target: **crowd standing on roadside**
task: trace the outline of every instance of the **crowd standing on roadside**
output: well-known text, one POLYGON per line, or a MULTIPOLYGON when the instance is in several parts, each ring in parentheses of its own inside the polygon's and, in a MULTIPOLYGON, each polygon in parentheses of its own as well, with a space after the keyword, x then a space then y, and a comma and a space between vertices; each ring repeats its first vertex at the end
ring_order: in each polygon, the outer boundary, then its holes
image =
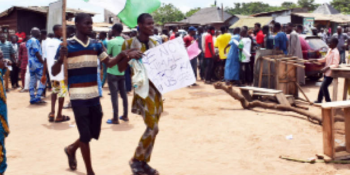
MULTIPOLYGON (((103 87, 107 83, 109 88, 113 112, 104 114, 111 117, 106 122, 111 125, 129 121, 129 110, 142 116, 146 125, 146 130, 139 141, 134 155, 129 163, 134 174, 147 174, 158 175, 158 171, 148 165, 155 142, 155 138, 159 131, 158 125, 163 109, 163 99, 161 94, 154 86, 151 81, 147 82, 150 89, 147 98, 142 98, 134 88, 132 82, 132 74, 136 69, 134 65, 142 58, 142 53, 178 37, 182 37, 186 48, 196 43, 201 51, 199 55, 190 61, 196 80, 209 84, 220 81, 231 86, 249 86, 253 84, 255 56, 259 49, 268 50, 276 50, 286 55, 291 55, 303 58, 303 50, 306 42, 302 36, 305 29, 300 25, 296 26, 290 23, 283 26, 279 23, 262 26, 259 22, 250 28, 244 26, 231 29, 227 26, 189 26, 186 31, 180 30, 178 25, 168 30, 155 28, 153 17, 149 14, 143 14, 139 16, 137 29, 133 29, 129 34, 123 33, 123 25, 119 23, 114 24, 110 31, 97 33, 92 30, 93 21, 90 15, 81 12, 75 16, 75 25, 66 27, 68 42, 67 47, 61 46, 63 33, 62 25, 54 25, 52 34, 34 27, 27 36, 25 32, 18 32, 11 37, 0 33, 0 133, 0 155, 4 155, 0 162, 0 174, 6 171, 6 153, 4 142, 9 133, 6 104, 6 93, 11 92, 10 85, 14 89, 21 89, 20 92, 29 94, 30 98, 29 103, 33 105, 45 105, 46 90, 51 93, 51 109, 48 113, 48 122, 60 123, 70 121, 71 117, 63 115, 63 109, 72 108, 80 137, 65 149, 71 171, 77 169, 76 152, 80 147, 88 175, 93 175, 94 171, 92 167, 89 143, 93 139, 98 139, 101 131, 103 111, 100 102, 103 87), (64 56, 68 58, 68 86, 64 83, 63 67, 64 56), (120 116, 118 106, 119 94, 122 100, 123 112, 120 116), (133 91, 134 97, 132 105, 128 106, 128 97, 133 91), (70 103, 64 106, 64 98, 70 98, 70 103), (22 81, 19 85, 19 76, 22 81)), ((329 44, 330 48, 324 58, 314 60, 325 63, 323 80, 316 103, 321 103, 324 98, 327 102, 331 101, 327 87, 333 82, 331 69, 346 63, 346 52, 350 43, 350 36, 339 26, 334 36, 327 28, 312 29, 313 34, 329 44)), ((298 69, 298 84, 305 85, 305 69, 298 69)), ((200 85, 194 82, 189 88, 200 85)))

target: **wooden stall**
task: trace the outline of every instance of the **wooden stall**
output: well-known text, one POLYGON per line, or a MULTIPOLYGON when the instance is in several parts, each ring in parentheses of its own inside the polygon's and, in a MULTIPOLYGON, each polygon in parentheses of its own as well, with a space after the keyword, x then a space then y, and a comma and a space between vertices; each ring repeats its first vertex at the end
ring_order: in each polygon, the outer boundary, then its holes
POLYGON ((304 93, 299 85, 297 81, 297 67, 305 68, 304 63, 309 62, 308 60, 304 60, 294 56, 288 56, 281 54, 275 55, 267 55, 259 57, 259 58, 255 67, 255 72, 258 76, 254 76, 254 87, 265 88, 280 90, 285 94, 295 96, 293 97, 298 98, 299 89, 301 91, 306 101, 311 102, 304 93))

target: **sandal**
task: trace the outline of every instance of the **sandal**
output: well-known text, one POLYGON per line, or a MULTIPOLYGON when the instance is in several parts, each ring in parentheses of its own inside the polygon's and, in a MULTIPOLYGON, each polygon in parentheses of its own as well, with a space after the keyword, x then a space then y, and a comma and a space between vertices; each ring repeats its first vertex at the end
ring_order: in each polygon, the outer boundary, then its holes
POLYGON ((62 118, 64 118, 58 121, 56 119, 55 123, 60 123, 65 122, 70 120, 70 117, 68 116, 62 115, 62 118))
POLYGON ((120 124, 118 120, 116 123, 113 119, 108 119, 107 122, 107 124, 114 124, 116 125, 120 124))
POLYGON ((129 122, 129 118, 122 116, 118 119, 125 121, 123 122, 129 122))
POLYGON ((68 147, 67 146, 64 150, 68 158, 69 164, 70 169, 73 170, 73 171, 77 169, 77 163, 76 158, 70 155, 69 155, 68 151, 68 147))
POLYGON ((159 175, 159 172, 151 167, 145 162, 144 163, 143 167, 145 172, 149 175, 159 175))
POLYGON ((50 113, 49 112, 48 119, 49 117, 49 122, 54 122, 55 118, 54 114, 50 113))
POLYGON ((143 166, 143 162, 136 160, 131 160, 129 163, 130 166, 132 171, 133 175, 149 175, 144 171, 143 166))

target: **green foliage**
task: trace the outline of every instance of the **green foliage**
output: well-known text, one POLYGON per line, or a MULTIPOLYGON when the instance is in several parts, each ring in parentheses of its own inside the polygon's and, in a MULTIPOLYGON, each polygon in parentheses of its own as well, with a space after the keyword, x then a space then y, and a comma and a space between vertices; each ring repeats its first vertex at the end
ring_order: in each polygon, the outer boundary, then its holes
POLYGON ((332 0, 331 5, 337 10, 342 13, 350 14, 350 4, 349 0, 332 0))
POLYGON ((234 8, 228 7, 226 7, 226 11, 231 14, 235 15, 237 14, 246 15, 250 15, 252 14, 265 12, 279 10, 285 9, 282 7, 270 6, 269 4, 261 2, 250 2, 248 3, 234 3, 234 8))
POLYGON ((297 4, 296 4, 293 2, 283 2, 281 5, 282 8, 289 9, 298 7, 297 4))
POLYGON ((298 0, 298 2, 297 2, 300 7, 305 8, 306 8, 310 11, 314 11, 319 5, 320 4, 315 4, 315 0, 298 0))
POLYGON ((156 23, 160 25, 162 25, 168 22, 176 22, 184 19, 185 17, 185 15, 176 7, 172 4, 171 3, 167 4, 163 3, 161 7, 154 12, 152 14, 156 23))
POLYGON ((185 16, 188 17, 190 17, 191 16, 202 8, 198 7, 196 8, 189 10, 191 11, 186 12, 185 16))

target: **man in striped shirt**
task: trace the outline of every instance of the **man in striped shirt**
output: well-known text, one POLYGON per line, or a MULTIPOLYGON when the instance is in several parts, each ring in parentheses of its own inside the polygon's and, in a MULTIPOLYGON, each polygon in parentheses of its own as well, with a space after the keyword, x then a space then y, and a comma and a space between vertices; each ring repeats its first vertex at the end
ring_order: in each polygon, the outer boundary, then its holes
POLYGON ((91 161, 89 143, 92 138, 98 139, 100 134, 102 117, 103 115, 100 103, 100 98, 97 81, 97 59, 104 63, 109 67, 112 67, 118 63, 121 59, 130 58, 142 58, 142 53, 135 49, 121 52, 115 59, 110 59, 107 54, 103 49, 102 44, 97 40, 89 38, 89 37, 92 32, 92 26, 93 22, 91 16, 85 13, 80 13, 75 17, 76 35, 67 41, 67 47, 60 47, 56 58, 57 61, 52 68, 52 74, 55 76, 60 72, 65 56, 67 57, 68 67, 68 87, 72 106, 78 130, 80 135, 79 139, 69 146, 64 149, 68 157, 71 170, 76 170, 77 164, 75 154, 77 149, 80 147, 86 167, 87 175, 95 175, 91 165, 91 161))

